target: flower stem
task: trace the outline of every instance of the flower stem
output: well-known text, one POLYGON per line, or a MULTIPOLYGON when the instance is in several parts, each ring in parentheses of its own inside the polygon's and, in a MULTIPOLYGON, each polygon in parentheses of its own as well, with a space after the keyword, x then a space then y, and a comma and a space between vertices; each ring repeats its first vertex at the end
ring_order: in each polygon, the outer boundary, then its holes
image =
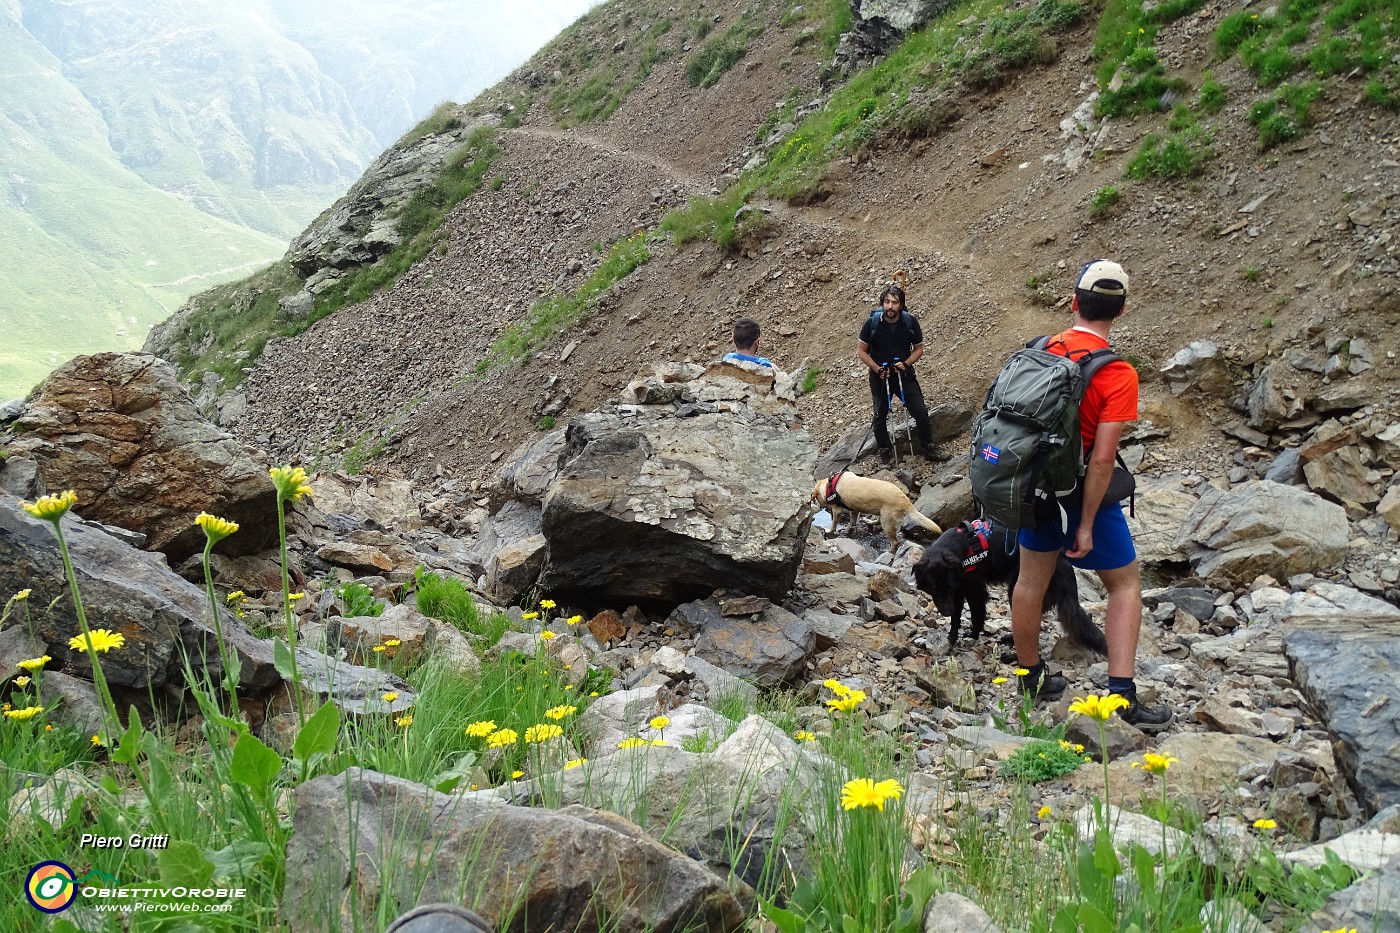
POLYGON ((286 525, 283 496, 279 493, 277 500, 277 507, 284 616, 291 659, 293 700, 300 726, 306 725, 300 690, 300 681, 296 657, 296 627, 291 607, 288 555, 286 539, 286 525))
POLYGON ((87 622, 68 548, 59 520, 55 518, 52 522, 59 545, 65 573, 73 599, 75 611, 92 669, 94 683, 104 708, 105 717, 103 741, 107 748, 112 748, 113 722, 120 731, 120 723, 115 704, 93 643, 90 629, 87 622))
MULTIPOLYGON (((206 588, 221 666, 221 680, 228 694, 230 705, 229 714, 235 716, 239 715, 236 692, 236 683, 231 672, 225 641, 222 631, 218 604, 212 578, 210 559, 214 539, 208 538, 203 554, 203 565, 206 588)), ((207 663, 204 673, 207 681, 207 663)))

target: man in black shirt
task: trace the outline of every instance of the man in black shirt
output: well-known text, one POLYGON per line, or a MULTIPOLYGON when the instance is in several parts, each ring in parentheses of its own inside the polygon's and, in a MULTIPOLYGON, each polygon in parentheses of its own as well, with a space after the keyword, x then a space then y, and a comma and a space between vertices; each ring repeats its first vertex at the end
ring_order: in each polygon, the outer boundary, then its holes
POLYGON ((948 459, 938 456, 932 437, 927 408, 913 368, 924 352, 922 331, 917 319, 906 309, 904 291, 899 287, 891 284, 880 295, 880 307, 873 310, 860 331, 856 354, 870 371, 869 380, 874 413, 872 428, 882 463, 889 463, 893 458, 893 447, 887 425, 891 394, 898 396, 902 390, 903 402, 916 422, 920 449, 928 460, 948 459))

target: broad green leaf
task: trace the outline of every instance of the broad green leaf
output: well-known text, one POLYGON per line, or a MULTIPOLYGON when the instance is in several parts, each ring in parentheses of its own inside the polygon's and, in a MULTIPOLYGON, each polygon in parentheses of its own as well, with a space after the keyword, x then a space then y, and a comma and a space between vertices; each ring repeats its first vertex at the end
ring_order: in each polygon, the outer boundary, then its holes
POLYGON ((230 778, 260 793, 264 793, 283 765, 281 757, 274 751, 248 732, 239 737, 234 747, 230 769, 230 778))
POLYGON ((449 793, 470 773, 476 762, 476 753, 469 751, 458 758, 453 767, 436 775, 427 782, 441 793, 449 793))
POLYGON ((1115 933, 1115 928, 1112 922, 1093 904, 1081 903, 1078 913, 1079 922, 1084 933, 1115 933))
POLYGON ((253 874, 261 860, 271 851, 271 847, 266 843, 249 840, 240 840, 222 849, 206 853, 214 865, 214 874, 217 879, 241 879, 253 874))
POLYGON ((1078 933, 1078 922, 1077 918, 1078 904, 1068 904, 1061 908, 1056 914, 1051 927, 1051 933, 1078 933))
POLYGON ((340 711, 329 699, 305 722, 297 736, 293 749, 294 757, 304 762, 310 761, 313 756, 328 754, 334 749, 340 721, 340 711))
POLYGON ((275 669, 288 681, 294 680, 294 656, 289 646, 281 638, 275 638, 274 643, 274 654, 273 661, 275 669))
POLYGON ((200 846, 188 841, 174 841, 156 857, 160 880, 170 885, 193 887, 206 885, 213 878, 215 866, 206 856, 200 846))
POLYGON ((117 742, 117 747, 110 752, 110 757, 113 762, 120 764, 134 765, 139 759, 143 729, 139 716, 135 708, 131 707, 129 711, 128 727, 117 742))
POLYGON ((781 933, 805 933, 807 925, 805 920, 797 913, 779 908, 767 901, 760 899, 760 906, 763 914, 777 929, 781 933))
POLYGON ((166 747, 156 733, 145 733, 142 737, 141 745, 146 755, 149 773, 150 793, 156 799, 151 802, 167 800, 171 795, 173 784, 172 778, 166 762, 166 747))

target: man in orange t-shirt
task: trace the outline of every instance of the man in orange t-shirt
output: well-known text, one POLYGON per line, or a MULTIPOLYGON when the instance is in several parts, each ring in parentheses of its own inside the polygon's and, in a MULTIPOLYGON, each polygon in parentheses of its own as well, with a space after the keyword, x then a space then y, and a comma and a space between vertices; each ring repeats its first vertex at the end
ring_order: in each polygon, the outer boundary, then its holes
MULTIPOLYGON (((1020 569, 1012 602, 1012 630, 1019 665, 1029 672, 1021 678, 1022 687, 1037 698, 1052 699, 1066 690, 1067 678, 1047 672, 1039 656, 1040 610, 1061 553, 1075 566, 1096 571, 1108 592, 1105 631, 1108 648, 1109 693, 1120 695, 1128 704, 1119 710, 1119 717, 1145 731, 1161 731, 1173 718, 1166 707, 1149 707, 1138 701, 1134 676, 1137 645, 1141 619, 1141 577, 1135 549, 1120 502, 1103 502, 1114 469, 1118 444, 1125 424, 1137 419, 1138 375, 1127 361, 1117 360, 1102 367, 1087 385, 1080 407, 1080 425, 1087 467, 1081 481, 1082 508, 1071 508, 1066 531, 1056 523, 1020 531, 1020 569)), ((1109 347, 1109 330, 1126 309, 1128 274, 1115 261, 1095 260, 1081 270, 1071 304, 1075 325, 1050 339, 1045 350, 1073 357, 1109 347)))

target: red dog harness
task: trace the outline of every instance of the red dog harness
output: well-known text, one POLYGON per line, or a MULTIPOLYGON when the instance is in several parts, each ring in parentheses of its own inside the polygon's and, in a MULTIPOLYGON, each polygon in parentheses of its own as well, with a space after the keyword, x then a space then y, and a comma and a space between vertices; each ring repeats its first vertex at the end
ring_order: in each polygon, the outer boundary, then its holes
POLYGON ((838 482, 846 470, 839 470, 829 477, 824 494, 827 503, 842 508, 846 508, 837 491, 838 482))
POLYGON ((965 573, 972 573, 980 562, 985 559, 989 549, 989 535, 993 529, 992 522, 982 519, 977 519, 970 522, 965 521, 959 523, 958 528, 962 531, 968 542, 966 554, 961 562, 965 573))

